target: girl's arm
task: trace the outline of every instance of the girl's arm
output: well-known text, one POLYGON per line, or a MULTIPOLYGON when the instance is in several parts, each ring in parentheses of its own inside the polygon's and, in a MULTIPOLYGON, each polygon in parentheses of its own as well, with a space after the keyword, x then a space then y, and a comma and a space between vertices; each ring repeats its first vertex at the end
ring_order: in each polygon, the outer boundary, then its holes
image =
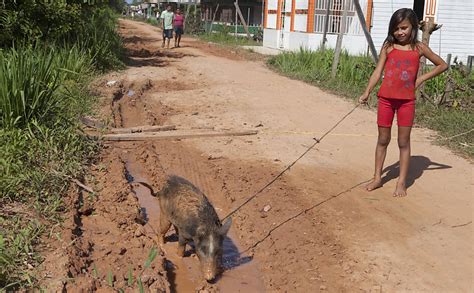
POLYGON ((387 47, 383 46, 381 50, 381 51, 378 62, 375 69, 370 78, 366 89, 364 93, 360 96, 359 101, 361 103, 365 103, 367 100, 372 90, 376 85, 380 79, 382 75, 383 69, 386 61, 387 55, 387 47))
POLYGON ((428 72, 420 76, 416 79, 415 87, 418 88, 421 84, 430 79, 440 74, 448 69, 448 66, 444 60, 438 55, 433 52, 429 47, 422 43, 421 42, 418 46, 419 49, 421 54, 431 61, 435 66, 435 68, 434 68, 428 72))

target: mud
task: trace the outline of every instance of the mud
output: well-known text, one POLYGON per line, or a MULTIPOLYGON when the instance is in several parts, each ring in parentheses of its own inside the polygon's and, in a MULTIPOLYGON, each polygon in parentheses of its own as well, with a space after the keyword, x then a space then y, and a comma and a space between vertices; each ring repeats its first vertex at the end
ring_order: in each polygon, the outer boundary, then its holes
MULTIPOLYGON (((216 288, 222 292, 230 292, 236 290, 244 292, 260 292, 264 291, 263 283, 255 261, 252 261, 252 257, 241 253, 238 244, 231 238, 234 238, 232 231, 224 241, 223 267, 226 271, 215 280, 213 288, 216 288)), ((171 292, 189 292, 208 286, 203 280, 199 265, 199 261, 194 251, 188 249, 184 258, 179 257, 176 253, 177 245, 177 237, 174 230, 167 234, 167 241, 164 248, 167 261, 166 266, 171 287, 171 292)), ((157 198, 153 197, 148 189, 139 185, 134 185, 133 189, 139 201, 146 222, 145 227, 146 234, 151 238, 156 238, 157 234, 158 222, 160 210, 157 198)), ((133 184, 134 181, 147 180, 146 176, 143 175, 144 171, 136 161, 129 157, 125 159, 126 172, 129 182, 133 184)), ((155 186, 160 190, 162 186, 155 186)), ((165 175, 163 172, 163 179, 165 175)))
MULTIPOLYGON (((180 129, 206 128, 217 129, 260 130, 258 135, 247 137, 177 140, 150 142, 123 142, 105 143, 103 152, 84 182, 96 191, 94 195, 75 193, 71 198, 65 226, 55 231, 62 241, 51 245, 44 271, 45 284, 56 284, 60 290, 113 291, 107 283, 108 272, 112 270, 114 290, 120 285, 131 293, 137 288, 127 287, 126 278, 130 267, 133 275, 145 277, 147 289, 168 292, 319 292, 472 292, 472 225, 456 226, 472 219, 472 180, 472 166, 445 150, 427 143, 417 142, 427 155, 414 154, 412 179, 408 197, 403 200, 392 199, 391 194, 396 164, 387 166, 388 178, 384 187, 372 193, 352 187, 370 178, 372 170, 373 143, 366 138, 373 136, 375 115, 359 108, 329 136, 286 174, 233 215, 233 225, 225 244, 225 273, 212 285, 200 280, 199 261, 189 247, 185 258, 177 258, 174 232, 170 231, 163 252, 156 244, 153 224, 159 212, 157 201, 146 190, 129 182, 134 176, 158 188, 164 184, 165 174, 175 174, 188 179, 206 193, 221 219, 265 185, 313 142, 313 137, 326 131, 353 106, 314 87, 278 76, 253 59, 242 53, 183 37, 183 49, 160 50, 160 32, 149 25, 123 20, 119 27, 130 53, 127 70, 108 74, 94 83, 102 99, 97 118, 114 127, 174 124, 180 129), (145 262, 152 247, 157 247, 158 253, 150 268, 143 271, 145 262), (428 167, 441 162, 448 167, 434 170, 428 167), (105 86, 110 79, 118 82, 112 87, 105 86)), ((413 135, 427 141, 431 133, 422 129, 415 129, 413 135)), ((389 150, 387 162, 394 161, 395 150, 389 150)))

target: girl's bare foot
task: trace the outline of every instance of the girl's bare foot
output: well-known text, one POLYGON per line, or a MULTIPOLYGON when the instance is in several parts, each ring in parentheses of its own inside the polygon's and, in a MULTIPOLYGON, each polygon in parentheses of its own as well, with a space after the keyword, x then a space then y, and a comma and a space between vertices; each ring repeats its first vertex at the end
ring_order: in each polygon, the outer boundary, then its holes
POLYGON ((365 187, 367 191, 371 191, 381 187, 382 186, 382 182, 381 178, 374 178, 373 180, 368 183, 365 187))
POLYGON ((405 183, 402 183, 398 182, 395 190, 393 194, 394 197, 403 197, 407 195, 407 189, 405 185, 405 183))

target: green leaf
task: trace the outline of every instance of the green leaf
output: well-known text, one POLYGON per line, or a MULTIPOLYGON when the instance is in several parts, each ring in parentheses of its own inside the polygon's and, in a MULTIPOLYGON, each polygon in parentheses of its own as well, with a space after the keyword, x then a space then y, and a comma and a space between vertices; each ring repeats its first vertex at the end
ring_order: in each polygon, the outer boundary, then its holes
POLYGON ((113 279, 114 279, 113 275, 111 271, 108 272, 107 281, 109 286, 113 287, 113 279))
POLYGON ((127 281, 128 286, 132 286, 134 282, 133 275, 132 276, 132 271, 131 267, 129 267, 127 281))
POLYGON ((92 270, 93 277, 97 279, 98 277, 98 273, 95 263, 92 270))
POLYGON ((145 269, 150 267, 151 264, 155 258, 157 254, 157 250, 156 247, 152 247, 152 248, 149 254, 148 258, 145 263, 144 265, 145 269))
POLYGON ((144 289, 141 279, 142 278, 138 278, 138 282, 136 283, 138 283, 139 291, 140 293, 144 293, 145 292, 144 289))

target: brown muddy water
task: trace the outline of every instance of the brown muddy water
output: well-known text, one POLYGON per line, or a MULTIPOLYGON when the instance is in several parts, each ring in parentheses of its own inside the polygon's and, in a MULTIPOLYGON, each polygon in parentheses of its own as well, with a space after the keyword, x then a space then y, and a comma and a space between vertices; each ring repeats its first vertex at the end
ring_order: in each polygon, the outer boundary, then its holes
MULTIPOLYGON (((224 247, 223 264, 224 270, 223 274, 217 277, 214 283, 221 292, 264 292, 265 288, 256 263, 250 256, 240 255, 242 250, 236 241, 231 227, 231 229, 224 241, 224 247)), ((188 245, 185 257, 180 257, 176 254, 177 246, 177 238, 172 228, 167 235, 166 242, 163 248, 166 260, 166 267, 172 292, 182 293, 185 292, 194 292, 197 288, 201 288, 205 282, 201 274, 199 261, 197 257, 193 252, 189 253, 189 247, 188 245)), ((160 209, 158 199, 152 196, 149 190, 145 187, 137 184, 133 186, 133 190, 137 197, 143 213, 145 217, 145 233, 149 238, 157 239, 157 235, 160 209)), ((140 164, 132 160, 126 160, 125 166, 127 172, 126 177, 129 182, 146 181, 145 176, 140 164)))

